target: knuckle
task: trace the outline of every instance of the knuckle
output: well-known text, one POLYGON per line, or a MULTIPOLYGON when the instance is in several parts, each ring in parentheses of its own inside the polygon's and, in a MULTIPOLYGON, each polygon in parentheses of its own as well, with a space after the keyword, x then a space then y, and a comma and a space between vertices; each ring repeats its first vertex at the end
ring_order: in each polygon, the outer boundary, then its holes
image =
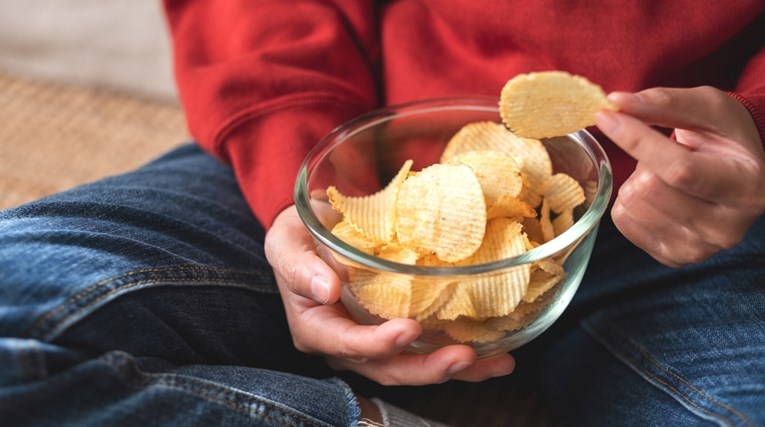
POLYGON ((721 250, 727 250, 732 248, 736 246, 740 243, 743 238, 743 234, 739 233, 732 232, 728 230, 721 230, 714 242, 715 246, 716 246, 721 250))
POLYGON ((666 172, 665 177, 666 183, 675 188, 687 190, 695 188, 698 183, 698 175, 693 164, 687 160, 683 159, 678 159, 671 163, 666 172))
POLYGON ((674 104, 676 99, 676 95, 674 91, 670 89, 666 88, 659 87, 645 90, 640 93, 640 96, 649 100, 651 104, 655 105, 658 107, 669 107, 674 104))

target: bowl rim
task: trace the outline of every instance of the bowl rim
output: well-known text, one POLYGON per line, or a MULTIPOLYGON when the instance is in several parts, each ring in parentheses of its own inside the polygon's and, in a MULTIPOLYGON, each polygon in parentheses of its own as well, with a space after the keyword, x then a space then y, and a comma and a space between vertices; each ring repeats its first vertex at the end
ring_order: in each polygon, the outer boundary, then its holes
POLYGON ((332 251, 361 266, 384 272, 423 276, 451 276, 485 274, 512 268, 553 256, 581 239, 598 224, 610 201, 613 184, 611 165, 604 149, 591 133, 583 129, 565 136, 582 146, 598 171, 598 189, 592 203, 581 217, 567 230, 552 240, 519 255, 488 263, 463 266, 421 266, 399 263, 374 256, 361 251, 337 238, 325 227, 314 213, 308 188, 308 179, 314 167, 333 148, 354 135, 393 117, 402 117, 432 112, 457 110, 483 111, 498 114, 498 98, 481 96, 483 97, 450 97, 425 99, 390 105, 367 112, 338 126, 319 141, 310 151, 300 166, 294 189, 294 200, 300 218, 312 236, 332 251))

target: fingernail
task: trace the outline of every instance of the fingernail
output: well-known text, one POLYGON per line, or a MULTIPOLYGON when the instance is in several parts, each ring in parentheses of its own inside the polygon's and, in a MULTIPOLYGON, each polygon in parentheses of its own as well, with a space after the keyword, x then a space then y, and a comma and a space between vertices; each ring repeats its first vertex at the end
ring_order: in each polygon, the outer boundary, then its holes
POLYGON ((448 370, 448 376, 452 376, 456 374, 470 366, 473 363, 464 361, 462 362, 458 362, 450 366, 448 370))
POLYGON ((326 304, 329 299, 330 285, 328 281, 323 277, 318 275, 312 277, 310 286, 312 294, 314 300, 322 304, 326 304))
POLYGON ((599 112, 595 114, 595 119, 597 127, 601 129, 606 134, 613 132, 619 127, 619 123, 613 113, 609 112, 599 112))
POLYGON ((397 337, 395 341, 395 345, 398 347, 403 347, 408 345, 418 336, 415 334, 413 334, 409 332, 404 332, 397 337))
POLYGON ((637 103, 641 102, 641 97, 635 93, 627 92, 613 92, 609 94, 608 93, 607 98, 612 102, 620 106, 629 103, 637 103))

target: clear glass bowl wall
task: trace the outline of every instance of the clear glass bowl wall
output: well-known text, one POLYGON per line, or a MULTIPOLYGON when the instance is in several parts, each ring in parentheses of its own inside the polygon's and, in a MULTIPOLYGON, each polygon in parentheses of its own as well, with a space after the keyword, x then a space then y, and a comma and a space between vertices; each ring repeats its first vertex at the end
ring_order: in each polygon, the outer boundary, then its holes
MULTIPOLYGON (((607 208, 612 188, 611 168, 605 152, 593 136, 584 130, 566 136, 542 140, 551 157, 554 173, 564 172, 576 179, 585 190, 586 202, 575 210, 575 224, 556 238, 519 256, 486 264, 457 267, 429 267, 401 264, 366 254, 335 237, 329 230, 342 218, 327 204, 326 188, 334 184, 342 194, 357 196, 372 194, 385 186, 408 158, 414 160, 413 170, 419 170, 437 162, 446 144, 456 132, 468 123, 483 121, 501 122, 495 98, 451 98, 421 101, 377 110, 344 124, 325 137, 307 157, 299 173, 295 190, 295 201, 300 216, 315 240, 319 254, 335 271, 344 283, 342 302, 357 321, 363 324, 376 324, 386 320, 370 314, 357 300, 347 285, 349 268, 366 270, 393 278, 405 276, 421 283, 468 280, 502 274, 514 268, 546 258, 565 258, 563 265, 567 275, 555 289, 551 303, 537 314, 535 319, 522 329, 507 332, 492 342, 462 342, 473 347, 481 358, 518 348, 538 336, 556 321, 571 301, 581 281, 590 257, 599 221, 607 208)), ((425 329, 422 335, 411 346, 410 351, 429 352, 457 342, 441 331, 425 329)))

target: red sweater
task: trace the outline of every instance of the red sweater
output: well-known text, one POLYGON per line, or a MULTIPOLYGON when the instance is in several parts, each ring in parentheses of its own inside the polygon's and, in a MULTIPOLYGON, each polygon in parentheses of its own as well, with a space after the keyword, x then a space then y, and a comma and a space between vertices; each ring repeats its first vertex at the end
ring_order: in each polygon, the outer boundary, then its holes
MULTIPOLYGON (((243 192, 258 219, 268 228, 279 211, 293 203, 293 186, 298 168, 310 148, 336 126, 361 113, 383 105, 425 98, 479 95, 498 96, 504 83, 517 73, 555 69, 583 75, 607 90, 635 91, 654 86, 689 87, 708 84, 730 92, 750 110, 765 141, 765 3, 761 0, 649 0, 637 2, 612 2, 612 7, 590 1, 392 0, 388 1, 330 0, 164 0, 174 43, 176 78, 191 133, 202 147, 233 166, 243 192)), ((634 161, 610 142, 606 144, 618 187, 634 169, 634 161)))

